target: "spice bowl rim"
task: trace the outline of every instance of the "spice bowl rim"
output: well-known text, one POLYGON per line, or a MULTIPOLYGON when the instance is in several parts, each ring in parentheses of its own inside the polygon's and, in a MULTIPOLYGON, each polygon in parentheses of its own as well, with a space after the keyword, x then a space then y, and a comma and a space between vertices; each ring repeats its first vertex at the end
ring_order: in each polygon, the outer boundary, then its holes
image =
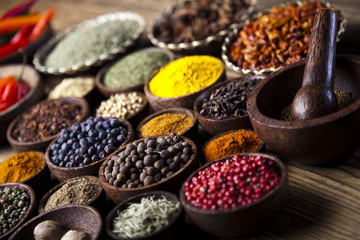
MULTIPOLYGON (((106 159, 108 157, 112 155, 116 150, 112 153, 105 157, 97 161, 87 165, 84 165, 80 167, 61 167, 53 163, 50 159, 50 147, 56 142, 59 137, 60 136, 58 136, 49 144, 45 152, 45 161, 51 172, 55 169, 56 171, 60 171, 64 173, 67 172, 68 174, 70 170, 72 172, 76 171, 86 169, 93 166, 97 164, 103 163, 106 159)), ((117 118, 127 126, 128 134, 125 141, 123 143, 120 147, 126 145, 131 142, 133 141, 135 133, 133 128, 129 121, 125 119, 117 118)), ((84 122, 83 120, 83 122, 79 122, 80 124, 84 122)), ((68 127, 71 128, 71 127, 72 126, 68 127)))
MULTIPOLYGON (((254 133, 259 139, 259 145, 254 152, 245 152, 242 154, 249 153, 260 153, 260 151, 264 148, 265 144, 256 133, 253 129, 246 128, 243 128, 239 129, 231 130, 224 132, 220 133, 212 137, 204 143, 202 147, 201 148, 201 153, 202 155, 201 162, 209 163, 213 163, 214 161, 209 162, 205 160, 204 151, 205 147, 211 142, 220 137, 235 132, 242 130, 246 130, 245 131, 254 133)), ((231 156, 236 154, 232 154, 228 156, 231 156)), ((221 158, 225 158, 227 157, 223 157, 221 158)))
POLYGON ((125 52, 138 41, 145 28, 145 21, 143 17, 138 14, 133 12, 124 11, 120 12, 109 13, 97 16, 93 18, 87 19, 80 22, 71 26, 65 30, 57 34, 51 39, 35 53, 33 60, 33 64, 37 71, 42 72, 42 73, 55 75, 72 74, 85 71, 94 66, 98 66, 106 61, 111 60, 117 55, 125 52), (120 46, 111 50, 110 52, 101 54, 100 56, 87 60, 81 64, 73 65, 69 68, 63 67, 57 68, 51 67, 47 67, 44 63, 48 55, 54 48, 57 44, 69 34, 80 28, 87 26, 92 26, 108 21, 112 21, 115 20, 135 20, 139 25, 138 29, 131 38, 126 41, 120 46))
MULTIPOLYGON (((220 31, 213 35, 210 35, 203 39, 195 40, 188 43, 168 43, 161 41, 155 37, 154 33, 155 25, 156 20, 167 14, 171 14, 176 8, 184 6, 190 0, 182 0, 167 7, 164 11, 157 15, 156 19, 151 22, 150 23, 147 30, 148 33, 147 36, 151 43, 158 47, 176 52, 187 51, 192 51, 196 50, 200 48, 204 48, 213 42, 221 42, 228 32, 237 27, 239 23, 232 23, 226 28, 220 31)), ((248 6, 245 12, 241 18, 239 22, 243 21, 250 15, 255 11, 255 7, 257 0, 248 0, 248 6)))
MULTIPOLYGON (((226 66, 237 73, 244 75, 267 75, 273 72, 277 71, 285 66, 290 64, 286 64, 278 67, 265 68, 258 70, 245 69, 237 66, 231 61, 229 57, 232 45, 236 39, 243 27, 251 21, 256 20, 264 14, 270 13, 271 8, 269 8, 262 11, 259 11, 254 14, 250 15, 250 17, 244 21, 240 23, 234 28, 229 31, 223 41, 221 48, 221 57, 226 66)), ((317 1, 323 4, 328 8, 332 7, 338 10, 341 14, 339 26, 337 30, 337 43, 341 39, 344 34, 346 26, 346 19, 342 11, 338 8, 334 4, 324 0, 319 0, 317 1)), ((288 3, 293 3, 290 1, 286 1, 288 2, 278 4, 272 7, 280 7, 284 8, 288 3)), ((298 6, 302 6, 302 1, 296 0, 294 3, 298 6)))
MULTIPOLYGON (((92 201, 87 204, 81 204, 84 205, 88 205, 90 206, 95 200, 99 198, 101 194, 104 190, 99 178, 95 176, 87 175, 82 175, 65 180, 59 183, 46 192, 46 193, 40 200, 38 206, 38 213, 40 214, 52 210, 50 209, 46 211, 45 208, 47 202, 51 196, 61 188, 61 187, 70 182, 77 181, 83 179, 92 179, 90 180, 97 183, 95 184, 99 187, 98 191, 95 196, 94 196, 92 201)), ((69 205, 75 205, 73 204, 66 204, 69 205)), ((61 205, 64 206, 66 205, 61 205)))
POLYGON ((26 192, 30 199, 29 207, 24 216, 19 222, 5 233, 1 235, 0 234, 0 239, 6 239, 11 235, 22 225, 27 221, 30 216, 35 210, 37 204, 37 200, 36 195, 33 189, 28 185, 22 182, 17 182, 19 183, 6 183, 0 184, 0 188, 10 187, 11 188, 18 187, 26 192))
MULTIPOLYGON (((32 218, 14 232, 9 239, 16 239, 20 238, 16 235, 19 235, 23 230, 29 226, 33 225, 34 221, 35 222, 41 223, 39 222, 41 219, 41 222, 45 220, 54 220, 54 216, 54 215, 59 216, 63 215, 64 210, 65 211, 71 211, 67 209, 71 209, 74 212, 72 215, 76 216, 77 219, 82 218, 83 218, 83 215, 75 214, 74 213, 79 210, 77 209, 82 209, 82 210, 87 212, 88 213, 92 213, 96 219, 96 226, 94 227, 95 223, 89 224, 88 224, 95 232, 95 236, 90 238, 96 240, 100 239, 101 234, 103 226, 104 225, 100 214, 98 210, 90 206, 84 205, 67 205, 61 207, 55 208, 48 211, 40 214, 32 218)), ((56 217, 55 217, 56 220, 58 218, 56 217)))
POLYGON ((106 65, 102 67, 98 73, 96 75, 95 80, 95 84, 103 96, 108 97, 109 97, 114 94, 119 93, 129 92, 136 91, 143 91, 143 88, 146 81, 142 83, 131 86, 116 88, 112 88, 108 87, 103 84, 103 79, 105 75, 110 69, 111 68, 122 59, 134 53, 137 53, 143 51, 145 52, 158 51, 164 52, 169 58, 169 62, 168 63, 172 62, 175 58, 175 56, 171 51, 157 47, 145 47, 147 48, 142 48, 128 54, 121 56, 117 58, 113 61, 106 65))
MULTIPOLYGON (((15 139, 12 134, 14 130, 15 126, 21 118, 39 104, 43 104, 49 102, 56 101, 74 104, 81 107, 80 114, 80 118, 75 122, 80 122, 86 118, 90 114, 90 110, 88 102, 84 98, 72 97, 61 97, 63 98, 51 99, 46 99, 40 102, 33 105, 26 110, 20 114, 14 119, 11 122, 6 132, 6 136, 8 141, 13 148, 26 149, 32 149, 35 145, 38 148, 42 148, 47 149, 42 146, 37 145, 43 145, 48 144, 58 137, 60 134, 60 132, 54 135, 46 137, 46 138, 34 141, 26 142, 22 142, 15 139)), ((46 145, 46 147, 48 146, 50 145, 46 145)))
POLYGON ((184 209, 189 208, 199 213, 209 215, 213 215, 219 213, 230 213, 245 209, 247 209, 259 204, 264 201, 275 192, 280 189, 281 186, 288 183, 288 175, 287 171, 286 166, 277 156, 271 154, 265 153, 260 153, 239 153, 230 155, 226 157, 220 158, 212 162, 210 162, 202 166, 192 173, 191 174, 182 185, 180 192, 180 199, 184 208, 184 209), (239 205, 234 208, 224 209, 217 209, 213 210, 209 209, 203 209, 195 206, 188 202, 185 196, 184 189, 185 191, 185 183, 191 181, 192 177, 197 176, 199 172, 210 166, 215 163, 225 161, 232 158, 237 155, 240 155, 240 157, 246 156, 250 157, 251 156, 259 156, 267 158, 272 160, 276 162, 277 166, 279 166, 281 174, 279 183, 272 189, 267 192, 259 199, 249 204, 243 206, 239 205))
POLYGON ((158 190, 159 191, 151 191, 135 195, 123 201, 118 204, 107 214, 105 222, 105 231, 108 236, 112 239, 145 239, 149 238, 154 237, 158 234, 170 228, 181 216, 184 210, 181 202, 179 197, 175 194, 170 192, 158 190), (152 196, 156 197, 157 196, 162 197, 160 196, 165 196, 166 199, 170 199, 174 202, 179 203, 179 207, 176 212, 176 213, 173 217, 169 222, 169 223, 158 230, 147 235, 135 237, 131 238, 121 237, 117 235, 112 232, 112 223, 115 215, 116 219, 116 214, 120 209, 125 210, 127 205, 131 203, 138 203, 142 198, 152 196))
MULTIPOLYGON (((172 175, 164 179, 146 186, 134 188, 127 188, 117 187, 109 183, 105 178, 104 172, 107 162, 112 159, 110 158, 114 155, 119 153, 125 149, 128 144, 133 144, 131 143, 136 142, 143 141, 145 138, 138 139, 132 142, 127 143, 127 144, 120 147, 105 159, 105 160, 102 164, 99 171, 99 178, 103 186, 106 193, 108 188, 114 191, 118 191, 130 193, 144 190, 151 189, 177 177, 188 168, 193 162, 197 160, 198 152, 196 145, 192 140, 184 136, 182 136, 178 135, 184 140, 190 143, 193 152, 191 156, 184 166, 178 170, 172 175)), ((156 136, 149 137, 151 138, 164 137, 169 135, 158 135, 156 136)))
POLYGON ((177 114, 185 115, 189 117, 191 117, 190 118, 192 122, 191 126, 190 126, 184 130, 181 134, 177 134, 182 136, 184 135, 196 125, 197 120, 196 116, 192 110, 187 108, 181 107, 174 107, 172 108, 167 108, 153 113, 144 118, 138 125, 136 129, 137 136, 139 136, 139 138, 144 138, 141 134, 140 129, 147 123, 151 120, 155 118, 164 114, 170 113, 177 114))
MULTIPOLYGON (((256 78, 261 80, 259 82, 263 80, 266 76, 258 75, 244 75, 242 76, 225 80, 214 85, 210 88, 208 89, 198 96, 194 102, 193 109, 193 111, 197 118, 199 122, 204 128, 206 130, 212 126, 207 127, 203 125, 207 124, 209 125, 220 124, 224 124, 222 123, 230 124, 227 122, 232 121, 249 120, 249 118, 248 114, 234 117, 234 116, 218 119, 200 114, 200 112, 201 106, 204 101, 204 99, 210 97, 211 93, 223 86, 224 86, 229 83, 235 81, 245 81, 248 79, 253 82, 256 78)), ((248 125, 251 126, 251 123, 248 125)))

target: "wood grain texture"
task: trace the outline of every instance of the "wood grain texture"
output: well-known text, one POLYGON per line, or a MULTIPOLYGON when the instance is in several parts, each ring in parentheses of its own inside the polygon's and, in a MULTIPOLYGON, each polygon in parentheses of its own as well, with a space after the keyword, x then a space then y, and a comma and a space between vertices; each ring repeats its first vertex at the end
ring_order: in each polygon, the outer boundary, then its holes
MULTIPOLYGON (((359 233, 360 225, 360 150, 354 154, 332 165, 319 167, 312 167, 294 163, 288 163, 288 167, 290 190, 290 195, 283 210, 277 219, 261 231, 246 239, 252 240, 273 239, 298 239, 302 240, 315 239, 360 239, 359 233)), ((148 26, 155 17, 169 5, 174 3, 174 0, 143 0, 139 1, 129 0, 79 0, 75 1, 71 0, 39 0, 36 4, 36 9, 42 13, 52 3, 57 3, 57 8, 55 18, 52 22, 52 26, 55 32, 61 31, 74 24, 86 19, 102 14, 119 11, 133 11, 143 16, 148 26)), ((360 17, 359 13, 360 1, 356 0, 329 0, 342 11, 347 21, 346 31, 342 39, 337 46, 337 53, 343 53, 360 54, 360 17)), ((258 0, 258 9, 265 9, 286 1, 280 0, 258 0)), ((0 0, 0 14, 13 5, 22 2, 22 0, 0 0)), ((15 152, 7 145, 1 145, 0 150, 0 161, 4 160, 15 152)), ((60 79, 47 77, 45 91, 47 91, 60 79)), ((204 239, 213 238, 194 228, 191 233, 204 239)), ((227 70, 227 77, 235 77, 239 75, 227 70)), ((145 47, 151 44, 144 38, 142 43, 145 47)), ((0 132, 7 130, 0 126, 0 132)), ((360 133, 354 131, 355 135, 360 133)))

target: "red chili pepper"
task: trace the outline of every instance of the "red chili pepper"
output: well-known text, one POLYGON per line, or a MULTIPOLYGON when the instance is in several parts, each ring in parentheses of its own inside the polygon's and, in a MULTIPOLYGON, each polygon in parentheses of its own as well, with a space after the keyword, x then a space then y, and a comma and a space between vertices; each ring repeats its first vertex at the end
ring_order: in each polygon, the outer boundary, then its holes
POLYGON ((21 82, 18 82, 17 96, 16 101, 16 102, 20 100, 30 91, 30 87, 27 82, 23 82, 25 81, 21 82))
POLYGON ((9 102, 11 106, 13 104, 14 104, 16 100, 17 88, 17 82, 13 76, 13 80, 11 81, 6 85, 1 97, 1 99, 2 103, 9 102))
POLYGON ((18 49, 27 45, 29 41, 29 37, 33 28, 33 26, 28 26, 19 30, 10 41, 10 42, 4 45, 0 46, 0 58, 1 58, 5 57, 14 52, 18 50, 18 49))
POLYGON ((31 6, 37 1, 35 0, 30 0, 30 1, 17 5, 10 9, 6 12, 3 15, 0 19, 4 19, 9 18, 15 16, 21 15, 22 14, 31 8, 31 6))
POLYGON ((7 82, 10 82, 14 76, 10 75, 5 77, 1 79, 0 80, 0 103, 2 102, 1 99, 1 97, 7 84, 9 83, 7 82))
POLYGON ((31 42, 35 40, 41 35, 45 28, 48 22, 49 22, 53 15, 56 7, 54 3, 53 5, 49 7, 45 13, 43 14, 41 18, 35 26, 29 38, 31 42))
POLYGON ((11 106, 10 102, 3 102, 5 103, 0 103, 0 112, 5 110, 9 107, 11 106))

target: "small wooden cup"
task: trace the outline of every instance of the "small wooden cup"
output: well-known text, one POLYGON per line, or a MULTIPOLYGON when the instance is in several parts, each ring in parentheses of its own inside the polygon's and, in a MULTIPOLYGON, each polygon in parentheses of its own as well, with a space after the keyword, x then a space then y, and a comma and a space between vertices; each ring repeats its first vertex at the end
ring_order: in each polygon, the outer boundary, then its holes
POLYGON ((103 188, 100 182, 99 178, 98 178, 94 176, 80 176, 78 177, 77 177, 65 180, 55 186, 46 193, 39 202, 38 211, 40 214, 46 211, 45 207, 50 197, 57 191, 67 183, 83 179, 87 179, 90 181, 95 182, 98 187, 98 191, 91 202, 87 205, 97 208, 101 208, 101 204, 104 203, 105 199, 105 194, 103 190, 103 188))
MULTIPOLYGON (((42 98, 43 94, 43 88, 41 84, 41 80, 40 76, 31 65, 25 65, 23 75, 23 79, 28 83, 30 87, 30 91, 21 100, 0 113, 0 125, 2 129, 0 132, 0 144, 6 140, 6 130, 11 122, 15 118, 24 111, 25 111, 31 106, 37 102, 42 98)), ((22 65, 20 64, 12 64, 10 65, 5 65, 0 68, 0 78, 13 74, 17 75, 21 73, 22 65)))
POLYGON ((0 187, 2 189, 6 187, 12 188, 17 187, 21 189, 26 191, 26 193, 30 198, 30 204, 28 209, 24 217, 13 227, 7 232, 4 234, 0 235, 0 239, 8 239, 9 236, 32 216, 35 211, 36 205, 37 205, 37 201, 36 196, 33 189, 28 185, 23 183, 3 183, 5 184, 1 184, 0 187))
POLYGON ((173 107, 177 107, 192 108, 195 100, 198 96, 216 84, 226 79, 226 73, 224 68, 223 66, 222 72, 218 79, 210 85, 204 88, 192 93, 176 97, 159 97, 151 93, 149 88, 149 84, 152 79, 156 74, 156 73, 145 83, 144 88, 145 95, 147 96, 150 105, 155 111, 159 111, 165 109, 173 107))
POLYGON ((249 119, 248 115, 244 115, 242 116, 219 119, 208 117, 200 114, 204 100, 210 96, 212 92, 221 87, 226 85, 228 83, 234 81, 254 81, 265 78, 262 76, 253 76, 249 75, 247 76, 243 76, 237 79, 230 79, 219 83, 215 85, 203 93, 198 97, 196 99, 194 103, 193 108, 195 115, 199 122, 206 131, 212 135, 216 135, 226 131, 244 128, 251 128, 252 126, 249 119))
MULTIPOLYGON (((128 199, 129 198, 139 194, 145 193, 151 191, 165 191, 176 192, 179 190, 182 183, 187 176, 199 166, 198 160, 198 156, 196 146, 194 142, 187 138, 182 136, 182 138, 191 144, 191 148, 193 153, 187 163, 180 169, 171 176, 161 181, 152 184, 147 186, 135 188, 123 188, 112 185, 106 181, 104 173, 105 168, 112 155, 117 154, 124 150, 126 147, 126 145, 119 148, 105 160, 101 166, 99 173, 99 177, 102 184, 106 193, 111 200, 117 204, 128 199)), ((140 139, 135 141, 138 142, 145 139, 140 139)))
POLYGON ((15 232, 13 234, 9 240, 16 240, 33 239, 33 232, 35 227, 40 223, 46 220, 51 220, 58 221, 62 225, 68 229, 80 231, 84 232, 90 235, 91 240, 97 240, 104 239, 101 237, 102 233, 103 224, 101 216, 97 210, 89 206, 81 205, 69 205, 57 208, 41 214, 33 218, 26 223, 15 232))
POLYGON ((106 218, 106 227, 105 229, 106 233, 110 239, 115 240, 138 239, 156 240, 157 239, 163 240, 170 239, 175 239, 179 233, 181 225, 183 213, 183 208, 178 197, 174 194, 169 192, 161 191, 151 191, 134 196, 122 202, 113 208, 106 218), (153 200, 161 199, 164 197, 168 200, 175 202, 180 204, 177 211, 173 217, 166 226, 163 227, 159 230, 148 235, 137 237, 132 238, 122 237, 117 235, 112 232, 114 219, 117 217, 118 213, 124 210, 128 207, 130 203, 140 203, 142 198, 152 197, 150 196, 154 196, 153 200))
POLYGON ((178 107, 176 108, 172 108, 166 109, 153 113, 142 120, 139 124, 136 129, 136 131, 138 138, 144 138, 144 136, 142 136, 140 131, 143 126, 152 119, 161 115, 169 113, 174 114, 180 114, 185 115, 191 119, 192 120, 192 124, 186 129, 181 133, 178 135, 182 135, 191 138, 195 136, 197 132, 197 129, 196 118, 194 114, 191 110, 184 108, 178 107))
MULTIPOLYGON (((46 164, 47 164, 52 174, 57 180, 61 182, 68 179, 73 178, 78 176, 89 175, 97 176, 100 167, 105 160, 107 158, 103 158, 96 162, 89 165, 87 165, 80 167, 61 167, 53 163, 50 158, 51 158, 50 153, 50 146, 56 142, 57 138, 51 142, 46 150, 45 155, 46 164)), ((135 139, 135 134, 133 129, 131 125, 128 121, 124 119, 120 119, 127 127, 128 132, 128 136, 124 142, 121 146, 125 145, 135 139)))
MULTIPOLYGON (((50 136, 41 140, 38 140, 29 142, 25 142, 19 141, 13 137, 13 132, 16 126, 16 125, 23 116, 25 114, 32 110, 31 108, 14 119, 7 130, 6 136, 10 144, 15 151, 19 152, 35 150, 40 151, 45 151, 48 146, 54 139, 58 137, 60 133, 55 134, 57 135, 50 136)), ((44 102, 59 101, 65 103, 75 104, 81 107, 80 118, 77 122, 82 122, 85 118, 89 116, 90 112, 88 102, 82 98, 66 97, 67 98, 62 98, 51 100, 43 100, 40 104, 46 103, 44 102)))
MULTIPOLYGON (((95 84, 96 86, 104 97, 108 98, 112 95, 118 93, 137 91, 143 91, 144 87, 144 83, 138 84, 133 86, 120 88, 112 88, 108 87, 103 84, 105 75, 113 65, 115 65, 121 58, 120 59, 105 66, 97 73, 95 80, 95 84)), ((167 50, 155 47, 148 47, 150 48, 141 49, 136 52, 143 51, 152 52, 157 51, 161 51, 165 53, 169 58, 169 62, 173 61, 175 57, 173 53, 167 50)), ((123 55, 122 58, 124 57, 123 55)))
POLYGON ((288 193, 288 181, 286 167, 277 157, 268 154, 254 153, 248 153, 246 154, 240 154, 240 156, 261 156, 274 160, 281 169, 281 175, 279 184, 259 199, 245 206, 239 206, 226 210, 210 210, 198 208, 187 201, 184 191, 185 191, 185 183, 189 181, 201 171, 208 167, 215 162, 225 161, 225 160, 233 157, 234 155, 219 159, 213 162, 207 164, 198 169, 189 176, 182 186, 180 192, 180 200, 184 207, 185 211, 196 225, 203 230, 218 237, 235 238, 250 234, 258 229, 269 221, 279 212, 287 197, 288 193))

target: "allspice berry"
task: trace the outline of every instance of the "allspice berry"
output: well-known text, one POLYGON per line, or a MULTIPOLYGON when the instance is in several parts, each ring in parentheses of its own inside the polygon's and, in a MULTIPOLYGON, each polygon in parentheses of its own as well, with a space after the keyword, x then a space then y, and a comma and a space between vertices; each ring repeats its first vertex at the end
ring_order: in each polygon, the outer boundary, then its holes
POLYGON ((63 235, 66 233, 67 229, 62 225, 59 222, 51 220, 47 220, 40 223, 35 227, 34 232, 34 236, 35 240, 50 240, 48 239, 57 240, 61 240, 63 235))

